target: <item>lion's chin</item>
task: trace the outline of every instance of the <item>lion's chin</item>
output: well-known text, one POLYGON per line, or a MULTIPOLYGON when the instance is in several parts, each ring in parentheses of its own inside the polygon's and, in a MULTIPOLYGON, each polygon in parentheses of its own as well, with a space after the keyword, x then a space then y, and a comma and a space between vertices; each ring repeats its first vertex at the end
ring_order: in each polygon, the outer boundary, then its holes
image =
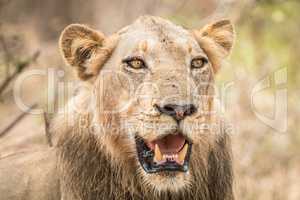
POLYGON ((187 172, 166 171, 165 171, 161 171, 163 172, 151 173, 153 174, 145 173, 143 174, 145 182, 152 187, 155 191, 162 192, 168 191, 175 192, 179 192, 183 190, 189 186, 190 178, 190 174, 187 172))

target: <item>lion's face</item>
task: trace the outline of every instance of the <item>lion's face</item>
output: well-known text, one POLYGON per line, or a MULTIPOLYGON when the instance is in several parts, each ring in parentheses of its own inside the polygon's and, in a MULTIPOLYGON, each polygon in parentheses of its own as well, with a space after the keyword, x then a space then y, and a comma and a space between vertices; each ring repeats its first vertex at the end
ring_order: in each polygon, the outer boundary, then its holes
MULTIPOLYGON (((220 64, 220 60, 227 55, 232 43, 232 27, 228 21, 222 21, 207 27, 200 31, 191 32, 162 19, 153 17, 142 17, 130 26, 122 30, 115 36, 107 38, 86 28, 83 36, 90 36, 84 40, 73 42, 74 46, 78 45, 72 53, 80 59, 70 62, 79 69, 79 76, 83 79, 94 79, 90 81, 94 86, 91 104, 94 111, 93 122, 101 125, 102 130, 95 133, 100 135, 99 139, 106 152, 112 159, 115 164, 123 166, 133 172, 136 176, 140 176, 141 182, 145 187, 150 185, 158 191, 170 190, 175 191, 188 187, 194 180, 195 173, 206 173, 198 171, 205 165, 208 155, 210 144, 217 140, 217 134, 202 134, 210 132, 207 125, 213 123, 214 118, 211 113, 213 97, 213 77, 220 64)), ((62 36, 62 42, 67 42, 62 36)), ((64 51, 66 59, 69 59, 64 51)))

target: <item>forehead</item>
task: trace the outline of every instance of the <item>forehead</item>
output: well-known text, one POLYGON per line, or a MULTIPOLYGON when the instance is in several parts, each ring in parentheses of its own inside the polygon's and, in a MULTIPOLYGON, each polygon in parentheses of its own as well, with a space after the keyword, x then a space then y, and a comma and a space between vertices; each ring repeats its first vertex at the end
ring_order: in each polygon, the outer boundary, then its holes
POLYGON ((178 54, 185 54, 190 53, 192 54, 203 53, 202 49, 201 49, 196 41, 188 31, 183 28, 172 23, 166 20, 156 17, 150 17, 146 16, 140 18, 126 29, 126 30, 122 35, 121 41, 125 44, 127 48, 127 52, 138 51, 142 50, 143 51, 154 52, 178 54))

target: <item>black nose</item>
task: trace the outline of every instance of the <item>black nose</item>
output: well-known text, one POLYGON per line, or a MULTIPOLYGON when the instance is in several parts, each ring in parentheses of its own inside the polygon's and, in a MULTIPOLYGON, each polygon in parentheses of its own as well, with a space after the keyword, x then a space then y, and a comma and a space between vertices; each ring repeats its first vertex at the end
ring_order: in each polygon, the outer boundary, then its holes
POLYGON ((181 105, 173 104, 165 104, 167 105, 160 106, 156 105, 157 108, 161 113, 166 114, 172 117, 177 121, 179 121, 183 119, 187 116, 191 115, 197 111, 196 107, 192 104, 181 105))

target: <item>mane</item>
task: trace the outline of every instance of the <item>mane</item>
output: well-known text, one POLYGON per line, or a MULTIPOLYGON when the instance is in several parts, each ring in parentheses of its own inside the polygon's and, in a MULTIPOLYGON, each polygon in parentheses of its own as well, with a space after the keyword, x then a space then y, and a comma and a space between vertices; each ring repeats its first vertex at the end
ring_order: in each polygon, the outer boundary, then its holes
POLYGON ((54 121, 52 128, 52 132, 58 133, 55 135, 58 160, 59 177, 61 177, 61 185, 63 192, 67 192, 74 199, 94 200, 97 199, 132 200, 139 199, 152 200, 156 199, 167 200, 193 199, 206 200, 222 200, 233 199, 231 190, 232 186, 231 155, 226 151, 229 142, 227 134, 220 135, 218 143, 215 146, 211 147, 208 158, 203 158, 201 154, 201 147, 194 146, 195 153, 191 171, 193 179, 190 185, 182 191, 176 192, 167 191, 163 192, 156 191, 153 187, 144 182, 137 170, 137 166, 130 162, 124 164, 116 165, 111 157, 105 152, 99 136, 90 132, 88 128, 91 124, 93 117, 92 109, 89 109, 92 92, 86 90, 80 92, 68 103, 65 109, 68 113, 58 116, 54 121), (78 101, 83 112, 78 112, 74 107, 73 100, 78 101))

